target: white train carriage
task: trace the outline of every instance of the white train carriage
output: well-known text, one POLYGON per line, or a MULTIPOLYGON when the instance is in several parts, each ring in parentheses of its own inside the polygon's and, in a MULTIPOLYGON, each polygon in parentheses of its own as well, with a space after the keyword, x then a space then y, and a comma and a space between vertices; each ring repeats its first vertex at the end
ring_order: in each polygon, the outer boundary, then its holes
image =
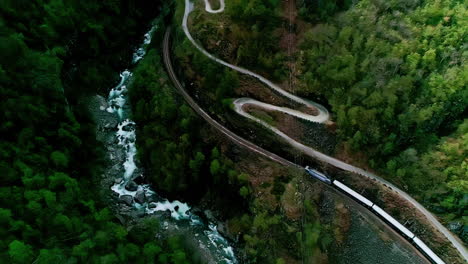
POLYGON ((374 204, 372 207, 372 210, 374 210, 376 214, 380 215, 381 217, 387 221, 393 226, 406 236, 411 239, 415 237, 415 236, 411 231, 401 224, 394 218, 383 210, 383 209, 378 206, 374 204))
POLYGON ((372 207, 374 204, 369 200, 363 196, 353 190, 342 183, 336 180, 334 180, 333 183, 334 185, 343 191, 361 202, 366 205, 370 207, 372 207))
POLYGON ((434 263, 439 264, 445 264, 445 262, 436 255, 428 246, 417 237, 414 237, 413 241, 416 245, 416 246, 420 248, 420 250, 424 252, 434 263))
POLYGON ((407 228, 398 222, 397 220, 387 213, 381 208, 363 196, 353 190, 344 184, 334 179, 333 183, 337 188, 351 196, 355 199, 366 205, 371 208, 377 215, 389 223, 391 226, 399 231, 407 237, 409 241, 412 241, 433 263, 438 264, 445 264, 445 262, 438 257, 432 250, 413 233, 407 228))

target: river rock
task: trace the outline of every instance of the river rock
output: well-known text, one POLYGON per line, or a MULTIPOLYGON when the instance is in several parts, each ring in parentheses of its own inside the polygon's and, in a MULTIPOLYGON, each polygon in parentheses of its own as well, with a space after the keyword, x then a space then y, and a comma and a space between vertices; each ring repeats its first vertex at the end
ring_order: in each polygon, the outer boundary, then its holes
POLYGON ((116 178, 114 181, 115 184, 118 184, 122 182, 122 178, 116 178))
POLYGON ((137 191, 134 198, 135 198, 135 201, 141 204, 143 204, 146 200, 145 194, 143 190, 141 189, 137 191))
POLYGON ((204 214, 206 218, 209 222, 215 222, 216 220, 213 214, 210 210, 206 210, 205 209, 204 214))
POLYGON ((161 217, 166 218, 171 218, 171 211, 169 210, 164 210, 166 211, 161 211, 159 212, 161 216, 161 217))
POLYGON ((194 207, 190 208, 189 212, 200 217, 204 217, 203 213, 201 209, 197 207, 194 207))
POLYGON ((123 195, 121 196, 120 197, 120 201, 128 205, 128 206, 132 206, 133 202, 133 197, 130 195, 123 195))
POLYGON ((157 207, 157 204, 152 202, 152 204, 151 202, 148 206, 149 209, 153 209, 157 207))
POLYGON ((138 186, 134 181, 130 181, 126 184, 125 189, 127 189, 129 191, 137 191, 138 187, 138 186))
MULTIPOLYGON (((141 175, 137 176, 137 177, 132 180, 139 185, 144 184, 144 179, 142 175, 141 175)), ((134 161, 136 162, 134 163, 137 163, 138 159, 134 161)), ((138 164, 137 167, 139 167, 138 164)), ((135 172, 134 173, 135 175, 135 172)))
POLYGON ((227 227, 225 223, 218 222, 217 226, 217 230, 222 236, 231 240, 235 240, 235 239, 229 232, 227 227))
POLYGON ((135 131, 135 125, 131 123, 128 124, 122 127, 122 130, 128 132, 135 131))

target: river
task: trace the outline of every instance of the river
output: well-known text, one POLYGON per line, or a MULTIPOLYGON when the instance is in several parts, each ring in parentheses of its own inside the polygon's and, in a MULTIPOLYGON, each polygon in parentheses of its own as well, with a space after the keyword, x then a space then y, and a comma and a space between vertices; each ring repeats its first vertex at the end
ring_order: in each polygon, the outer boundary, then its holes
MULTIPOLYGON (((215 222, 208 221, 191 212, 191 205, 176 200, 172 201, 160 196, 151 185, 137 182, 143 182, 134 179, 144 177, 143 171, 138 165, 136 139, 136 124, 131 118, 131 108, 129 104, 128 92, 132 79, 131 69, 126 69, 120 73, 120 83, 110 90, 108 97, 105 101, 97 99, 100 113, 94 115, 101 134, 97 139, 105 143, 109 162, 107 176, 112 182, 111 190, 117 194, 119 206, 125 209, 127 214, 132 214, 139 217, 148 216, 156 217, 161 222, 161 229, 173 234, 182 234, 199 250, 203 251, 202 261, 212 263, 238 263, 233 248, 223 236, 219 233, 215 222)), ((146 49, 151 42, 151 37, 156 27, 152 27, 144 36, 143 42, 134 52, 131 68, 135 67, 146 54, 146 49)))
MULTIPOLYGON (((224 237, 218 232, 215 221, 208 221, 193 213, 189 204, 178 201, 171 201, 159 195, 156 190, 157 184, 150 185, 143 183, 144 173, 137 159, 136 132, 137 124, 133 121, 127 93, 132 81, 132 69, 145 55, 147 46, 151 43, 153 28, 145 34, 142 44, 135 51, 130 69, 123 70, 120 74, 120 81, 115 87, 111 89, 106 99, 98 96, 93 99, 95 107, 93 111, 95 120, 98 125, 97 138, 105 145, 109 162, 104 177, 105 186, 111 189, 116 201, 116 210, 133 218, 154 217, 160 221, 160 231, 166 235, 183 235, 200 255, 200 263, 238 263, 234 249, 224 237)), ((383 237, 382 232, 392 232, 388 227, 382 226, 380 221, 368 213, 360 210, 360 206, 345 198, 343 202, 349 208, 350 220, 350 227, 345 240, 341 243, 331 247, 328 253, 331 263, 426 263, 418 255, 414 253, 410 245, 406 243, 398 235, 390 234, 383 237)), ((337 217, 335 208, 329 203, 334 200, 343 200, 332 190, 325 200, 329 205, 322 205, 321 214, 321 221, 326 224, 337 217)))

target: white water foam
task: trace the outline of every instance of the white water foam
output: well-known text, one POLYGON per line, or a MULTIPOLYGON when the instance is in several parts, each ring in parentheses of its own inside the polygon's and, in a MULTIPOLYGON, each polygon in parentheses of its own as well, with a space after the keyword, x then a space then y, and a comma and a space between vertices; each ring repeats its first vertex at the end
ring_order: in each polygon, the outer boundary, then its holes
POLYGON ((153 203, 155 202, 150 203, 156 207, 153 208, 147 208, 146 212, 149 214, 153 213, 157 211, 165 211, 169 210, 171 213, 171 217, 172 217, 177 220, 186 219, 190 219, 191 214, 190 216, 189 212, 190 208, 187 204, 176 200, 172 202, 167 201, 169 200, 164 200, 163 202, 153 203))
POLYGON ((144 38, 143 45, 136 50, 133 55, 133 59, 132 62, 135 63, 142 59, 146 54, 146 48, 151 42, 151 38, 155 28, 152 28, 151 30, 144 35, 144 38))
MULTIPOLYGON (((136 144, 136 124, 132 120, 128 119, 124 108, 127 103, 127 87, 132 75, 131 71, 125 70, 120 75, 121 79, 118 85, 109 92, 107 112, 118 114, 120 121, 117 127, 116 138, 119 146, 123 148, 125 152, 125 160, 122 165, 124 170, 122 180, 111 187, 114 192, 118 193, 120 197, 124 195, 130 195, 133 199, 132 205, 136 210, 145 212, 145 214, 152 214, 156 212, 160 212, 169 211, 173 219, 183 221, 189 221, 190 225, 206 228, 204 223, 198 216, 191 213, 189 205, 176 200, 172 202, 166 199, 159 202, 145 202, 142 204, 135 201, 135 197, 138 192, 143 192, 146 198, 156 195, 149 184, 138 185, 136 191, 131 191, 126 188, 127 184, 132 180, 137 167, 135 162, 135 158, 137 153, 136 144)), ((216 225, 210 223, 203 233, 211 245, 211 249, 219 255, 225 263, 237 263, 233 249, 217 230, 216 225)), ((133 54, 133 63, 136 63, 143 58, 146 53, 146 48, 151 42, 151 37, 155 28, 152 28, 145 36, 143 43, 133 54)), ((209 248, 200 239, 201 248, 209 248)), ((168 229, 168 223, 164 221, 164 228, 168 229)), ((194 234, 199 237, 198 233, 194 234)))

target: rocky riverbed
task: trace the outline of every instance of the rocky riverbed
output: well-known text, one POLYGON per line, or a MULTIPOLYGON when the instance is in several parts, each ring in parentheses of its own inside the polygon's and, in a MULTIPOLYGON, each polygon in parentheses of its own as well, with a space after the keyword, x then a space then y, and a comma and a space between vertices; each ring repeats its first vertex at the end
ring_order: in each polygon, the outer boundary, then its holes
MULTIPOLYGON (((188 204, 178 201, 171 201, 160 196, 145 179, 145 174, 136 156, 137 152, 136 139, 136 124, 131 119, 131 108, 128 102, 127 92, 131 87, 131 71, 125 69, 120 75, 120 83, 110 90, 108 98, 99 95, 93 96, 86 99, 89 110, 96 124, 96 138, 105 148, 105 154, 106 166, 100 181, 105 199, 123 224, 127 226, 130 230, 145 218, 150 217, 158 220, 160 233, 155 238, 182 235, 186 244, 202 263, 238 263, 230 243, 218 232, 224 228, 218 226, 217 222, 209 211, 191 208, 188 204)), ((145 36, 143 43, 135 52, 133 63, 135 64, 144 57, 146 45, 150 44, 152 29, 145 36)))

